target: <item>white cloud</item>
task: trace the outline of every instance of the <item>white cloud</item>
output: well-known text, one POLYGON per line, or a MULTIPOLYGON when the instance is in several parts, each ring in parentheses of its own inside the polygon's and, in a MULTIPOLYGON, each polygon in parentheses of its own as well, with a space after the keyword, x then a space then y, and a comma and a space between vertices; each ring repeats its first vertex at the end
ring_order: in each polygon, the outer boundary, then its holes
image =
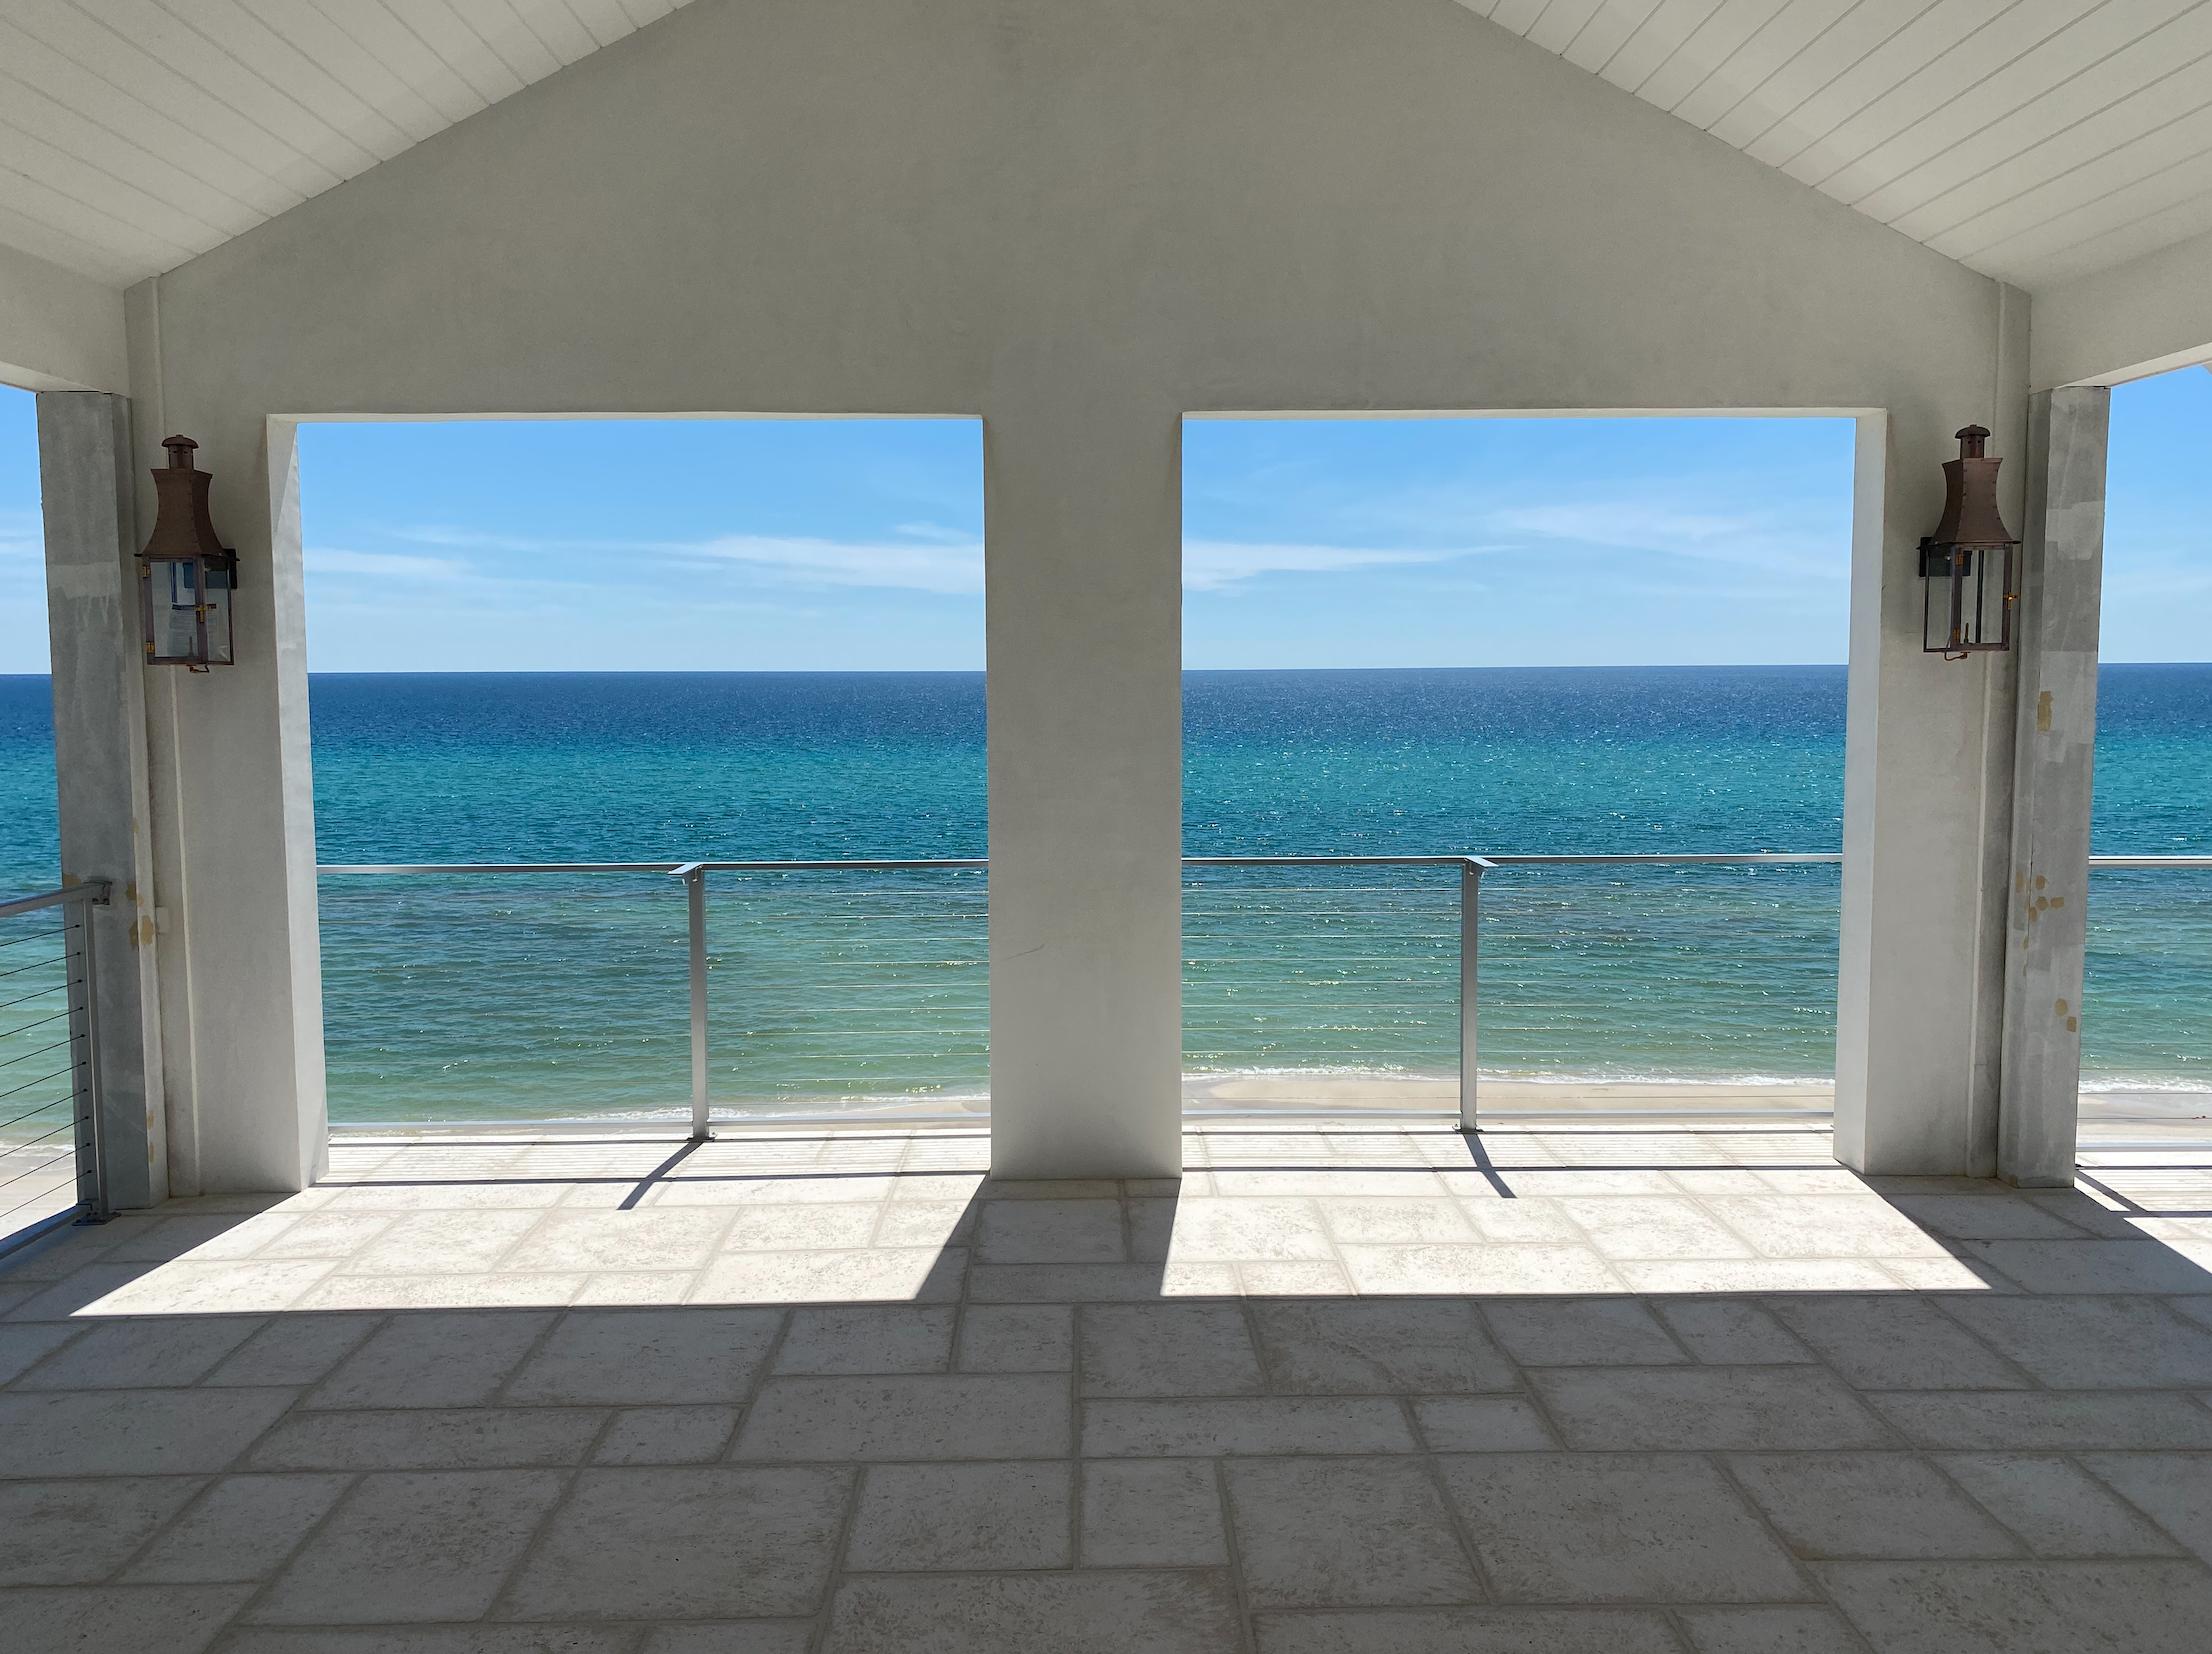
POLYGON ((415 543, 458 549, 471 549, 526 553, 536 553, 556 550, 615 549, 615 543, 549 540, 545 538, 501 535, 434 525, 404 528, 393 531, 396 538, 415 543))
POLYGON ((726 535, 697 541, 564 539, 512 536, 433 526, 399 530, 399 539, 447 548, 548 556, 651 558, 699 567, 741 567, 789 584, 823 587, 899 589, 949 595, 980 595, 983 589, 982 546, 971 539, 848 541, 806 536, 726 535))
POLYGON ((1841 580, 1848 575, 1848 526, 1842 524, 1839 550, 1824 555, 1810 544, 1811 536, 1761 513, 1724 513, 1679 509, 1649 501, 1587 501, 1498 509, 1488 516, 1491 530, 1610 549, 1638 551, 1732 566, 1841 580))
MULTIPOLYGON (((740 569, 783 584, 805 587, 899 590, 949 596, 977 596, 984 590, 984 551, 980 541, 929 525, 909 523, 897 527, 898 540, 843 540, 824 537, 731 534, 698 541, 561 540, 510 536, 432 526, 401 530, 399 537, 419 544, 503 553, 651 558, 701 568, 740 569)), ((1348 572, 1366 569, 1445 563, 1500 548, 1489 546, 1419 549, 1297 543, 1196 540, 1184 546, 1184 584, 1189 590, 1218 592, 1270 574, 1348 572)))
POLYGON ((353 575, 400 580, 430 580, 447 582, 469 578, 474 571, 458 560, 412 554, 367 552, 338 548, 308 547, 305 553, 306 568, 311 575, 353 575))
POLYGON ((2195 596, 2212 590, 2212 570, 2166 564, 2147 567, 2130 567, 2107 562, 2103 592, 2107 604, 2116 598, 2157 598, 2195 596))
POLYGON ((729 535, 694 544, 650 548, 676 560, 742 566, 777 579, 803 585, 895 589, 943 595, 981 595, 984 588, 983 549, 979 543, 841 541, 809 537, 729 535))
POLYGON ((30 510, 0 509, 0 557, 22 557, 43 559, 43 526, 38 513, 30 510))
POLYGON ((1306 544, 1189 541, 1184 545, 1183 584, 1192 591, 1221 591, 1248 580, 1275 573, 1333 573, 1385 567, 1434 564, 1469 556, 1494 548, 1474 547, 1450 550, 1395 549, 1306 544))

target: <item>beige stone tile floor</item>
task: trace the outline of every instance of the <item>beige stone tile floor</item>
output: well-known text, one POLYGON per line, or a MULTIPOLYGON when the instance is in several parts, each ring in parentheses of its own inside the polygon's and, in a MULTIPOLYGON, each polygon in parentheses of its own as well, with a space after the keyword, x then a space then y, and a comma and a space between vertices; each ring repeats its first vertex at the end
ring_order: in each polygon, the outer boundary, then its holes
POLYGON ((729 1136, 696 1148, 644 1136, 344 1138, 324 1184, 296 1198, 187 1200, 66 1234, 0 1268, 0 1649, 250 1654, 1200 1654, 1564 1654, 2030 1654, 2212 1647, 2212 1146, 2092 1148, 2075 1189, 2026 1193, 1962 1179, 1862 1179, 1834 1165, 1824 1127, 1801 1120, 1516 1123, 1481 1133, 1327 1120, 1214 1122, 1189 1134, 1183 1179, 1022 1184, 988 1179, 982 1131, 879 1128, 729 1136))

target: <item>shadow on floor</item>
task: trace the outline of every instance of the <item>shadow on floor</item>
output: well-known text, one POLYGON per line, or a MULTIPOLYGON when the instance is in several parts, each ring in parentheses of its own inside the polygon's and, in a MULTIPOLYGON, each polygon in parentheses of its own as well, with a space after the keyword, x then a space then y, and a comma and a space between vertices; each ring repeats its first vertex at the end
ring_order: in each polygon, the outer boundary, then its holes
POLYGON ((2192 1646, 2212 1614, 2212 1167, 2189 1155, 2108 1153, 2076 1190, 2024 1193, 1966 1180, 1861 1179, 1835 1166, 1815 1126, 1700 1125, 1493 1130, 1215 1128, 1194 1134, 1184 1180, 1037 1184, 987 1180, 981 1133, 883 1130, 677 1144, 640 1137, 352 1140, 335 1147, 331 1182, 292 1199, 183 1202, 62 1237, 0 1269, 0 1640, 12 1654, 97 1645, 245 1654, 673 1654, 723 1650, 1598 1651, 2143 1649, 2192 1646))

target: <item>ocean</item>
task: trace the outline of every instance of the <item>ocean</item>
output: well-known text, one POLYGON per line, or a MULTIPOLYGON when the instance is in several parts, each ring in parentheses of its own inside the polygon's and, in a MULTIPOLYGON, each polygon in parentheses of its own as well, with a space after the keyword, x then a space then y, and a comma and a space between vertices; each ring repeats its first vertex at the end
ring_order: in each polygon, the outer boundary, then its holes
MULTIPOLYGON (((981 674, 318 675, 311 682, 319 854, 326 863, 980 857, 986 853, 984 692, 981 674)), ((1191 855, 1837 850, 1841 837, 1845 678, 1842 667, 1195 672, 1186 675, 1185 846, 1191 855)), ((339 1121, 657 1116, 682 1109, 689 1089, 683 888, 665 874, 327 877, 321 907, 330 1108, 339 1121)), ((1660 1082, 1825 1080, 1832 1071, 1838 872, 1817 867, 1500 870, 1484 883, 1480 1067, 1487 1076, 1660 1082)), ((984 874, 716 874, 708 887, 716 1103, 784 1112, 891 1105, 977 1106, 986 1078, 984 874)), ((1185 1047, 1191 1082, 1263 1095, 1271 1077, 1446 1075, 1456 1062, 1457 881, 1450 868, 1195 870, 1185 880, 1185 1047)), ((2109 871, 2094 876, 2084 1045, 2090 1084, 2137 1089, 2212 1088, 2212 874, 2109 871)), ((2094 842, 2106 853, 2203 854, 2212 840, 2212 666, 2104 667, 2094 842)), ((0 891, 50 885, 55 853, 47 681, 0 677, 0 891)))

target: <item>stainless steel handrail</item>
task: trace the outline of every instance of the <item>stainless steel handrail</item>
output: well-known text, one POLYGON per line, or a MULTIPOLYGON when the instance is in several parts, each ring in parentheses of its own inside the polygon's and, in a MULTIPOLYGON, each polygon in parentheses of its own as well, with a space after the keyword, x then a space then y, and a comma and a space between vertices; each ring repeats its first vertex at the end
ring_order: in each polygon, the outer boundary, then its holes
POLYGON ((448 875, 561 873, 682 875, 691 871, 842 871, 983 870, 989 865, 986 859, 941 859, 724 860, 678 860, 647 862, 568 862, 396 864, 318 864, 318 875, 448 875))
MULTIPOLYGON (((383 875, 570 874, 627 873, 677 875, 687 872, 896 871, 986 870, 988 858, 867 859, 682 860, 605 862, 390 863, 319 864, 317 873, 332 876, 383 875)), ((1412 855, 1279 854, 1182 857, 1183 866, 1284 866, 1372 867, 1455 866, 1472 861, 1490 866, 1823 863, 1841 862, 1841 852, 1643 853, 1621 854, 1515 854, 1486 852, 1412 855)))
POLYGON ((103 878, 94 878, 52 890, 14 898, 0 899, 0 919, 78 902, 105 905, 109 899, 110 881, 103 878))
MULTIPOLYGON (((1284 854, 1185 856, 1184 868, 1253 868, 1276 867, 1377 868, 1456 867, 1460 872, 1458 1019, 1459 1025, 1458 1087, 1460 1124, 1470 1130, 1477 1125, 1477 1065, 1481 883, 1484 875, 1511 868, 1840 865, 1841 852, 1757 852, 1344 854, 1284 854)), ((987 871, 988 858, 847 858, 843 859, 694 860, 650 862, 395 863, 322 864, 316 871, 325 876, 423 875, 648 874, 677 877, 687 888, 693 1138, 710 1136, 705 875, 716 872, 850 872, 987 871)), ((2212 868, 2212 856, 2091 856, 2090 868, 2212 868)))
MULTIPOLYGON (((13 1030, 66 1019, 68 1059, 63 1069, 47 1079, 69 1075, 77 1196, 74 1204, 22 1229, 0 1235, 0 1254, 11 1252, 62 1225, 79 1221, 102 1222, 112 1215, 104 1127, 98 1015, 98 959, 90 908, 109 904, 112 883, 96 877, 48 891, 0 900, 0 920, 59 909, 63 914, 63 951, 54 962, 61 965, 65 1009, 13 1030), (73 947, 68 938, 74 928, 78 939, 73 947)), ((0 1162, 4 1162, 9 1146, 0 1142, 0 1162)))

